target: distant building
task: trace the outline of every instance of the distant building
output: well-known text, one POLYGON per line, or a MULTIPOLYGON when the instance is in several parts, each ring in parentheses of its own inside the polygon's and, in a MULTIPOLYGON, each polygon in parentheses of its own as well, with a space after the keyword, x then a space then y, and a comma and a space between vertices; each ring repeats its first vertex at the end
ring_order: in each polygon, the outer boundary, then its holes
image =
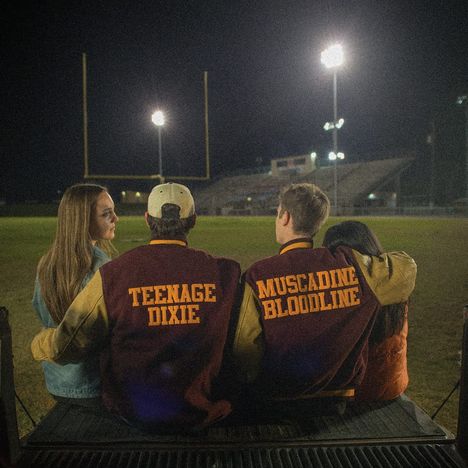
POLYGON ((397 207, 398 193, 394 191, 374 191, 369 193, 365 201, 365 205, 368 207, 374 207, 372 208, 378 207, 395 208, 397 207))
POLYGON ((316 161, 317 157, 316 153, 305 154, 307 155, 290 156, 271 160, 271 175, 275 177, 287 175, 303 175, 311 173, 317 169, 316 161))
POLYGON ((120 193, 120 199, 121 203, 125 204, 129 204, 142 203, 146 204, 148 199, 149 193, 147 192, 125 190, 120 193))

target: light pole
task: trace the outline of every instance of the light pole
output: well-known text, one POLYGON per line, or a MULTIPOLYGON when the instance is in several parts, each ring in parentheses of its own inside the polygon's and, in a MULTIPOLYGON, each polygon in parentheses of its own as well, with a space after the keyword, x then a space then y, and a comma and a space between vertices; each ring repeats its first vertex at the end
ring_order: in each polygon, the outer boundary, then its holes
POLYGON ((343 50, 341 44, 335 44, 321 52, 321 61, 325 66, 327 68, 331 68, 333 71, 333 122, 327 122, 324 127, 325 130, 332 130, 333 152, 329 154, 329 159, 334 161, 334 203, 335 213, 336 215, 338 210, 337 201, 338 184, 337 169, 337 159, 344 159, 344 153, 338 153, 338 130, 343 125, 344 121, 343 119, 338 120, 337 115, 337 69, 343 62, 343 50))
POLYGON ((435 130, 435 122, 436 121, 432 120, 431 125, 431 132, 427 138, 427 143, 430 145, 431 149, 430 172, 430 189, 429 206, 432 213, 434 207, 435 191, 435 137, 436 139, 435 130))
POLYGON ((165 122, 164 115, 162 111, 160 110, 156 110, 152 115, 152 122, 157 126, 158 130, 158 136, 159 158, 159 174, 161 178, 161 182, 163 182, 162 155, 161 129, 165 122))
POLYGON ((466 155, 465 168, 465 198, 468 203, 468 95, 462 95, 458 96, 456 101, 458 105, 465 105, 465 151, 466 155))

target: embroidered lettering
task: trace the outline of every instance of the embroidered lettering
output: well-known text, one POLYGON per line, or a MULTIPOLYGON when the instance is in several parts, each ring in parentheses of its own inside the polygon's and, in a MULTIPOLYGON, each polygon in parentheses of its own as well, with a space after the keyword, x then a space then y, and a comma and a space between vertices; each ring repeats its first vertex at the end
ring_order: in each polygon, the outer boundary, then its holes
POLYGON ((203 309, 203 303, 213 303, 217 301, 216 290, 216 285, 213 283, 194 283, 192 284, 182 283, 180 284, 158 285, 149 285, 129 288, 128 293, 131 298, 131 303, 132 307, 139 307, 144 306, 148 314, 148 326, 152 327, 157 326, 173 326, 201 324, 201 317, 199 314, 203 309))
POLYGON ((359 283, 354 266, 343 268, 269 278, 270 279, 256 281, 258 294, 263 310, 263 320, 270 320, 290 316, 343 309, 352 307, 361 303, 360 292, 359 283))

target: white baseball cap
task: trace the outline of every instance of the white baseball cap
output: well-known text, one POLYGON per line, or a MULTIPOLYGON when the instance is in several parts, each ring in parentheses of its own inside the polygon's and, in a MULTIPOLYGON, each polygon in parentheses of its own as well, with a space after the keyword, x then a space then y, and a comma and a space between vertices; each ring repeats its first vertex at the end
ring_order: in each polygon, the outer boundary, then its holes
POLYGON ((195 212, 195 207, 194 200, 190 191, 186 186, 179 184, 170 182, 168 183, 158 185, 153 188, 148 198, 148 214, 153 217, 158 218, 163 218, 163 206, 166 204, 172 204, 180 207, 179 216, 180 219, 191 217, 195 212))

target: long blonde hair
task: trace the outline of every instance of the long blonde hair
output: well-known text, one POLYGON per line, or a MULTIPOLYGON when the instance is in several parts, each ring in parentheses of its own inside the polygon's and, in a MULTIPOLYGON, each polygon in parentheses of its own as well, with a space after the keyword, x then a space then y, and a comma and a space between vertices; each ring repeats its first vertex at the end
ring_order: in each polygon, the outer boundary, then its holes
MULTIPOLYGON (((82 282, 88 272, 92 269, 93 257, 93 247, 89 229, 96 206, 97 199, 102 192, 107 192, 106 188, 95 184, 76 184, 66 190, 61 200, 58 210, 57 226, 55 238, 49 250, 40 260, 37 271, 42 297, 55 323, 59 324, 69 306, 81 289, 82 282)), ((96 245, 111 257, 116 251, 110 241, 97 240, 96 245)))

